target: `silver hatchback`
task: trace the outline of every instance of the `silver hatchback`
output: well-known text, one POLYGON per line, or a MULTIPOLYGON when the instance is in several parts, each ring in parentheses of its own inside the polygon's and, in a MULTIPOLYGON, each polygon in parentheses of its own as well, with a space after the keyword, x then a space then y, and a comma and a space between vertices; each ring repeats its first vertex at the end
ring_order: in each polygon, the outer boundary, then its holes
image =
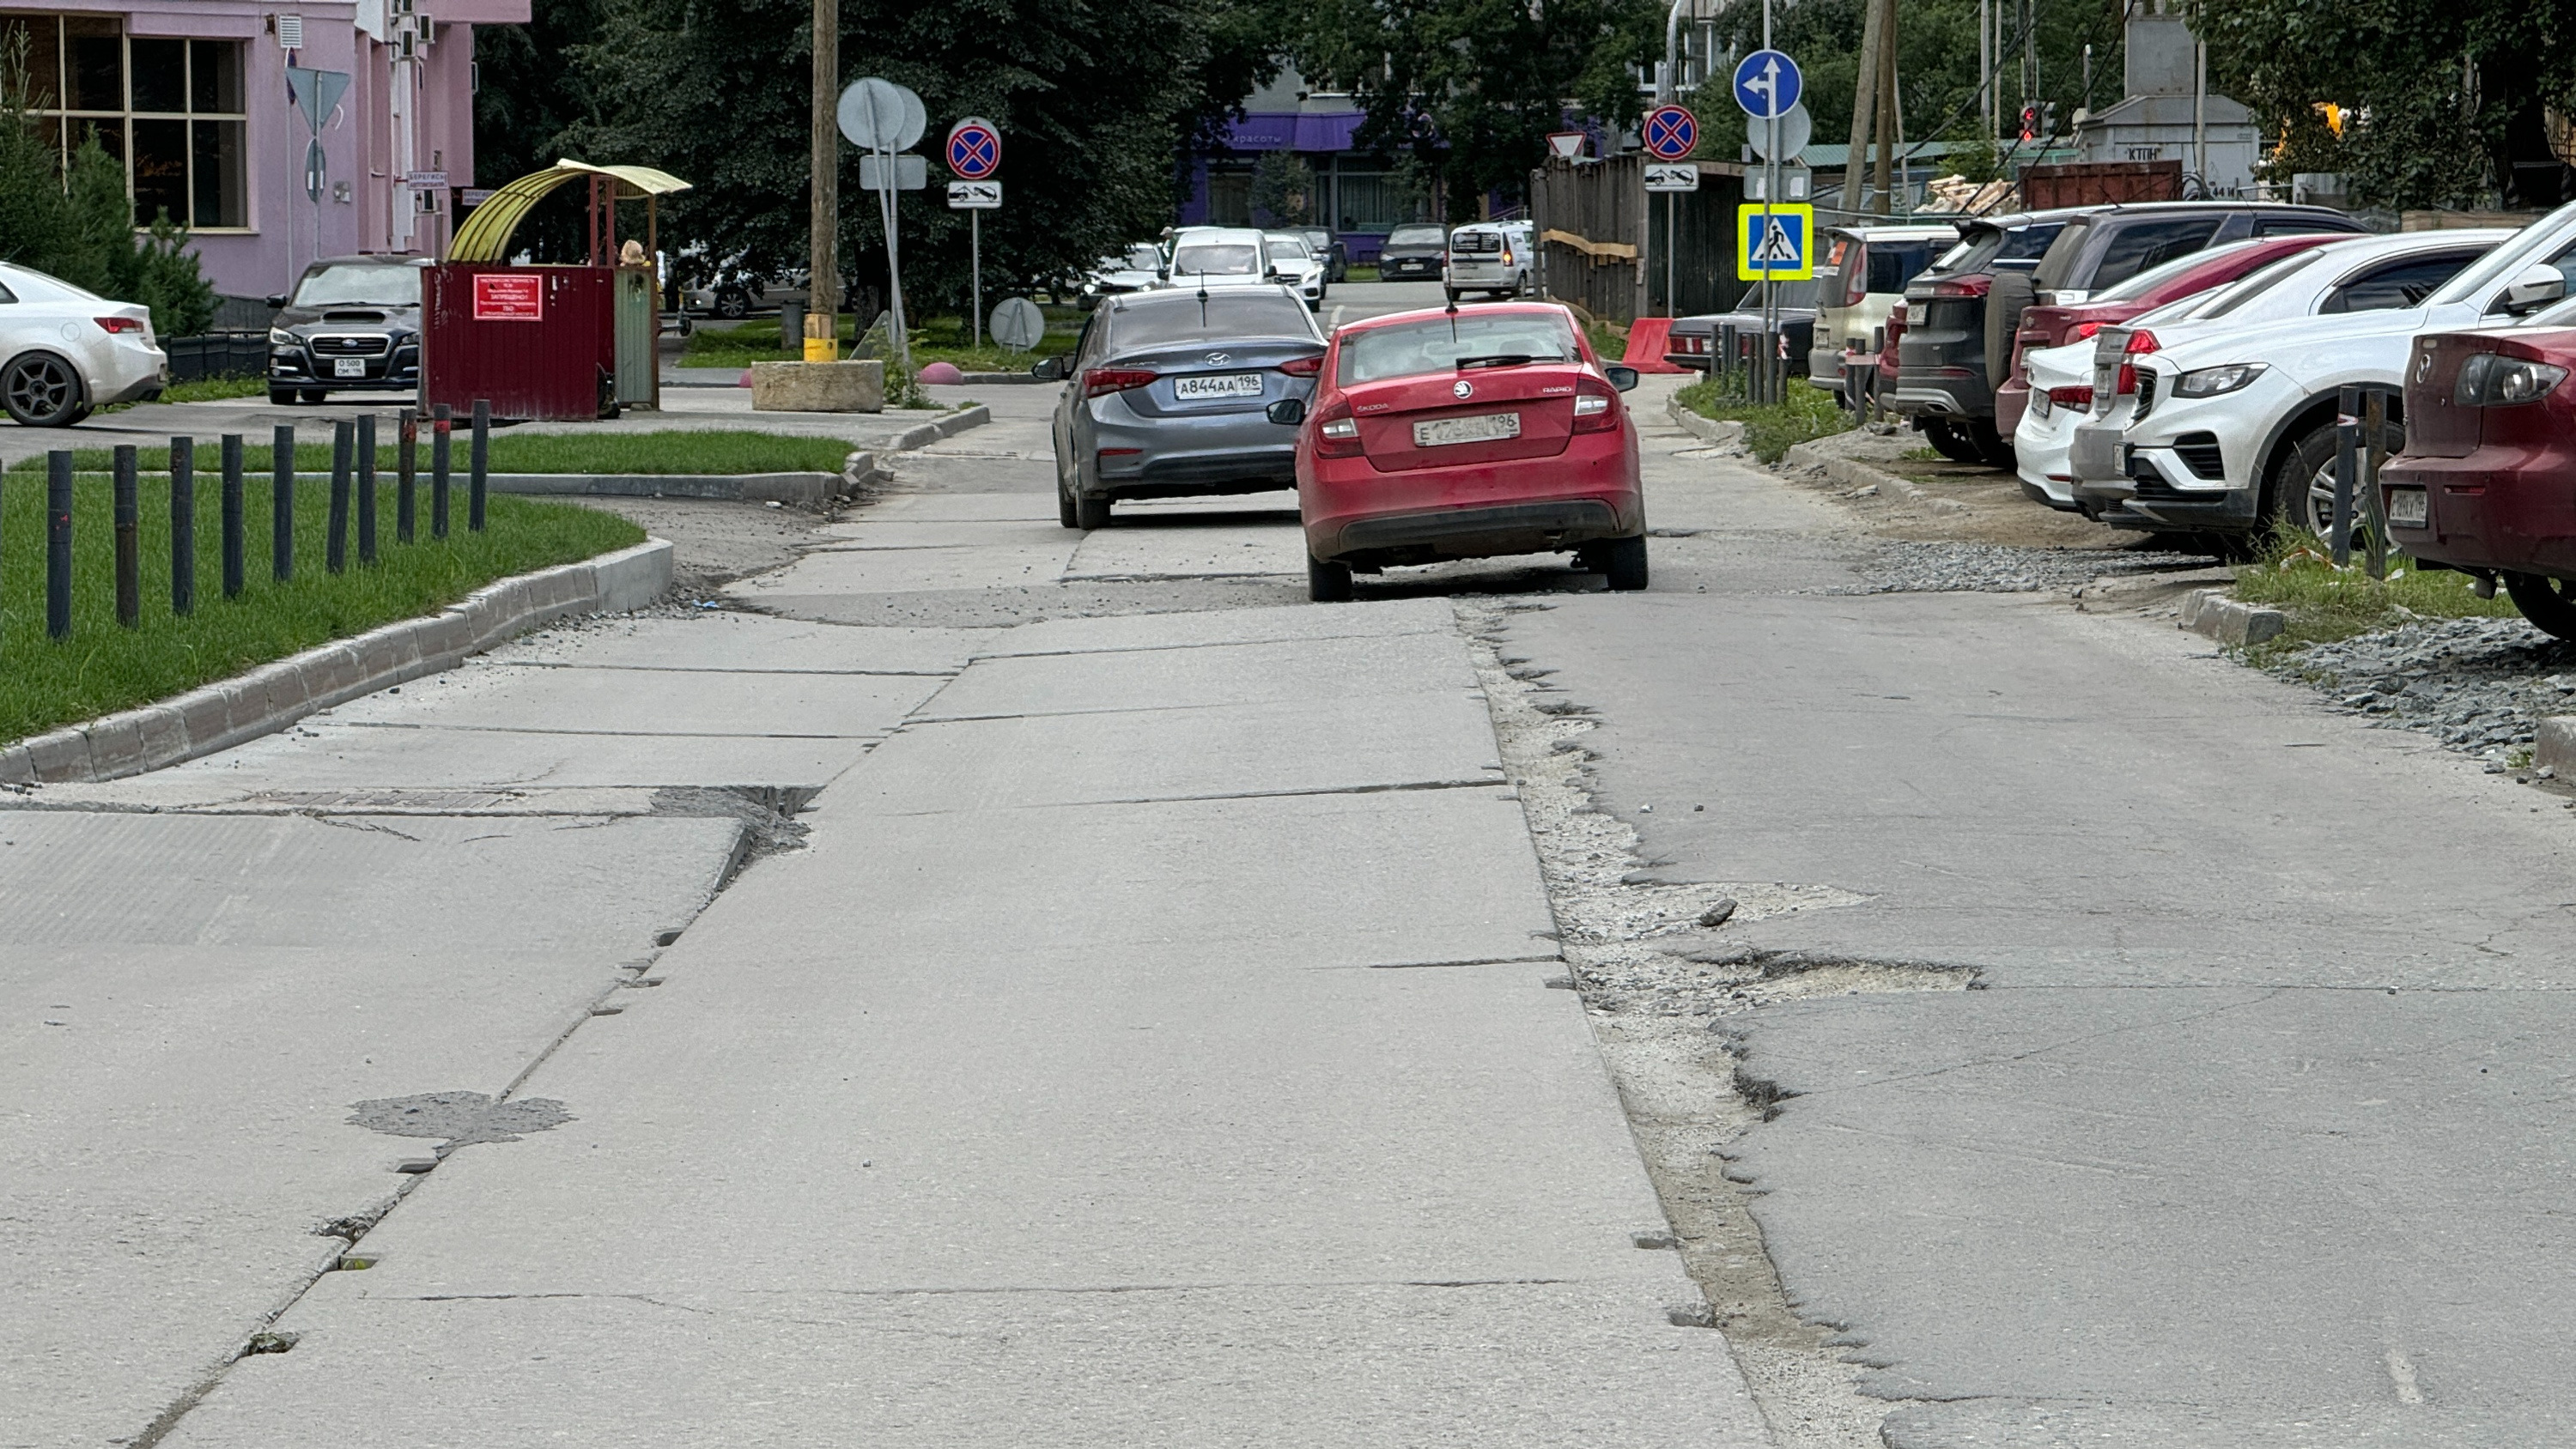
POLYGON ((1068 379, 1052 421, 1062 525, 1087 531, 1107 525, 1113 500, 1258 492, 1294 487, 1296 428, 1271 422, 1265 410, 1275 402, 1311 397, 1327 344, 1303 300, 1282 286, 1161 290, 1109 298, 1093 313, 1073 355, 1047 359, 1032 370, 1040 379, 1068 379))

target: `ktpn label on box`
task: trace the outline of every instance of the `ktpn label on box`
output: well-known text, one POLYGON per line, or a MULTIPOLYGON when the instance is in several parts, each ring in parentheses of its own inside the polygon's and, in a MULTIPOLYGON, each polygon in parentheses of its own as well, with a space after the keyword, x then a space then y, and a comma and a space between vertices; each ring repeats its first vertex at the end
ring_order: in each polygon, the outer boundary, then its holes
POLYGON ((474 278, 473 316, 475 321, 542 321, 544 280, 541 275, 524 273, 477 274, 474 278))

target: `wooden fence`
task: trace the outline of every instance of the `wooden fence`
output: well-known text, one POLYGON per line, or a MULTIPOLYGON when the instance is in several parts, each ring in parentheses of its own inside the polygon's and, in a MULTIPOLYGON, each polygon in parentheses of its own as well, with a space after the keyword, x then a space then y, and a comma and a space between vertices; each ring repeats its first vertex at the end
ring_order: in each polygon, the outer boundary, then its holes
POLYGON ((1700 188, 1697 192, 1647 194, 1643 188, 1642 158, 1633 155, 1575 163, 1552 157, 1530 176, 1534 221, 1541 240, 1542 286, 1547 296, 1577 305, 1598 318, 1624 323, 1641 316, 1693 315, 1734 309, 1747 287, 1735 278, 1733 227, 1736 207, 1742 199, 1742 167, 1729 163, 1699 162, 1700 188))

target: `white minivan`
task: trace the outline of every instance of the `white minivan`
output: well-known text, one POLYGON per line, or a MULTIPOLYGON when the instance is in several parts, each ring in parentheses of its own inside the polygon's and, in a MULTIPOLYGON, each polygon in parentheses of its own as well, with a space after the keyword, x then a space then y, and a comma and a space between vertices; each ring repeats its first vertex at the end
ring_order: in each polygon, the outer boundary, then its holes
POLYGON ((1447 298, 1454 303, 1463 293, 1482 292, 1494 297, 1515 298, 1530 294, 1535 260, 1534 227, 1527 221, 1467 223, 1451 231, 1443 283, 1447 298))

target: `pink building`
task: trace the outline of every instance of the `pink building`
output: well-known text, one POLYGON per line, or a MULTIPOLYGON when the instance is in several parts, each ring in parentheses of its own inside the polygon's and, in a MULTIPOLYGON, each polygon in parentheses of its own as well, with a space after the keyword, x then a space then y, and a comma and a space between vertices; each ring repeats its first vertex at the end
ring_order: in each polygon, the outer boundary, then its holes
POLYGON ((227 296, 255 298, 285 290, 313 258, 362 252, 439 255, 454 225, 462 193, 478 184, 473 169, 474 26, 527 22, 530 0, 114 0, 75 12, 0 0, 0 35, 26 36, 31 106, 66 153, 89 134, 124 162, 139 224, 164 211, 190 228, 207 276, 227 296), (290 88, 289 66, 348 77, 317 138, 324 163, 315 198, 307 164, 313 133, 290 88))

